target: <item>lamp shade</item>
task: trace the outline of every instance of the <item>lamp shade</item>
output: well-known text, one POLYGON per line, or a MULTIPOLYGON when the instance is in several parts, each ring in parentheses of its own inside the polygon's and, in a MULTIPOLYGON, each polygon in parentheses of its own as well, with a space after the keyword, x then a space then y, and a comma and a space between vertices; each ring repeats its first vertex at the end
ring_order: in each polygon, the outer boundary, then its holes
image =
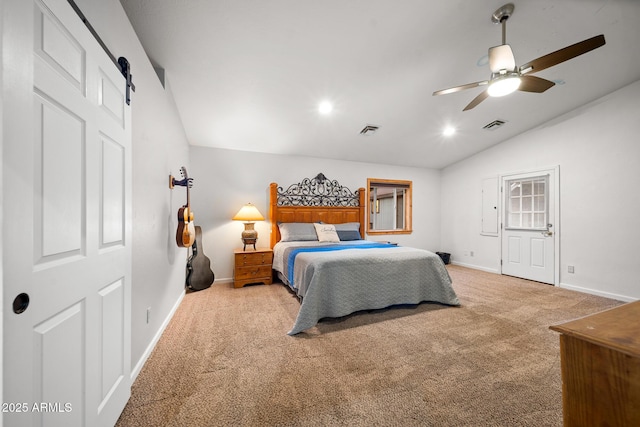
POLYGON ((249 221, 260 221, 264 220, 264 218, 257 208, 253 204, 249 203, 244 205, 232 219, 233 220, 244 221, 248 222, 249 221))

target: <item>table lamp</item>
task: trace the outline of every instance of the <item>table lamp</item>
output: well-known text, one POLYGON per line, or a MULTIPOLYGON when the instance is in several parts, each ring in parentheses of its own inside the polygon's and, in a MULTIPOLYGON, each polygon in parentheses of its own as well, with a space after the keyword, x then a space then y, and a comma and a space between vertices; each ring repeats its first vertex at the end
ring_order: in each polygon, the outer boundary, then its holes
POLYGON ((249 203, 241 207, 240 211, 231 219, 233 220, 244 221, 245 228, 242 233, 241 238, 244 244, 243 250, 246 250, 246 245, 253 245, 254 251, 256 248, 256 242, 258 237, 258 233, 254 228, 254 222, 264 220, 263 216, 253 204, 249 203))

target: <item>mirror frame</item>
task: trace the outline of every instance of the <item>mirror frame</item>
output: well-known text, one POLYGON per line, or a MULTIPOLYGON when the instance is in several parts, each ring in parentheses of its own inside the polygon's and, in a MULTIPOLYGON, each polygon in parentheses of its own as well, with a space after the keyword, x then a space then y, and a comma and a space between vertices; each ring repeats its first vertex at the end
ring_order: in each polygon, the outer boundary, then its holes
POLYGON ((406 180, 398 180, 371 178, 367 178, 367 185, 366 189, 367 193, 366 202, 367 204, 366 233, 370 235, 397 234, 408 234, 412 233, 412 181, 406 180), (406 189, 404 204, 404 228, 400 229, 391 229, 387 230, 377 229, 373 229, 370 220, 370 216, 372 211, 371 200, 371 188, 376 186, 376 184, 380 184, 380 186, 389 187, 397 186, 406 189))

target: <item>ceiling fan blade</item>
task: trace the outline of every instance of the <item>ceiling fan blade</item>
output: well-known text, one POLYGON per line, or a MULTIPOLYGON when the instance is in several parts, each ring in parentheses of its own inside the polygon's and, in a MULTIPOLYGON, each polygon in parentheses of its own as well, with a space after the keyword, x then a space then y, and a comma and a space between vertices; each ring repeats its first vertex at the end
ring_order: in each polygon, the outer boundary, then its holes
POLYGON ((521 77, 521 83, 518 89, 520 91, 538 93, 544 92, 555 85, 555 82, 550 81, 536 76, 526 75, 521 77))
POLYGON ((488 53, 490 69, 492 73, 496 73, 502 70, 507 70, 512 71, 516 69, 515 59, 511 47, 507 43, 502 45, 493 47, 490 48, 488 53))
POLYGON ((476 82, 458 86, 433 92, 433 96, 453 93, 472 88, 488 84, 488 81, 484 81, 476 82))
POLYGON ((482 92, 469 103, 463 110, 464 111, 470 110, 471 109, 475 107, 488 97, 489 97, 488 91, 486 89, 482 92))
POLYGON ((604 45, 605 41, 604 35, 599 35, 588 39, 587 39, 559 50, 533 60, 525 64, 520 67, 520 73, 522 74, 538 72, 588 52, 604 45))

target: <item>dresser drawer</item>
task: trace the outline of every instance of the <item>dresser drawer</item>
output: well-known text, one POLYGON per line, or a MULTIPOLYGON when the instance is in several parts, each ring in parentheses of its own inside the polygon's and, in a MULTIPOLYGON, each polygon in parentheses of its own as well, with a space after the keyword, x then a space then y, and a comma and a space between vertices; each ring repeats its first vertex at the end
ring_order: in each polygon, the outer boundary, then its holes
POLYGON ((258 252, 256 253, 244 253, 236 254, 236 266, 262 265, 272 263, 272 252, 258 252))
POLYGON ((266 266, 255 266, 237 267, 235 271, 235 281, 250 279, 255 278, 270 278, 272 273, 271 266, 270 264, 266 266))

